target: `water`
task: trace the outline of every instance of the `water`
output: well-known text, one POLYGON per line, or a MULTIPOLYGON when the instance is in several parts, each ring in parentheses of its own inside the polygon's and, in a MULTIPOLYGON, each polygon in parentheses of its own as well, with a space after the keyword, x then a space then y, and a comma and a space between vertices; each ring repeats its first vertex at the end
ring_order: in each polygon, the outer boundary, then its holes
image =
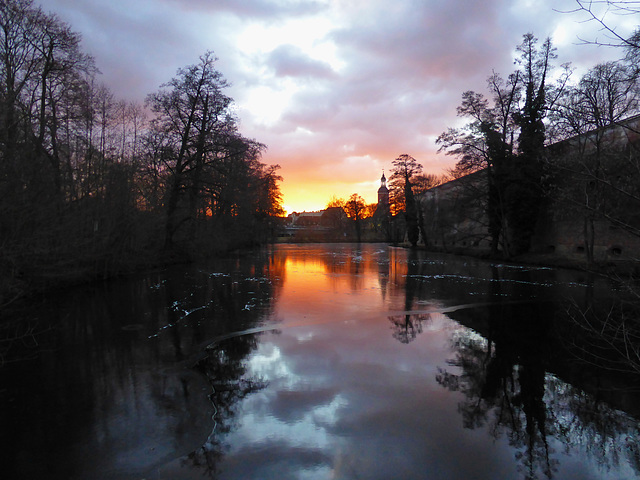
POLYGON ((639 476, 640 460, 638 396, 625 377, 589 366, 576 348, 580 333, 566 315, 567 310, 606 303, 612 292, 607 284, 579 273, 538 267, 522 267, 375 245, 282 245, 258 253, 205 265, 182 267, 61 294, 0 325, 0 471, 3 478, 94 479, 330 479, 471 479, 519 478, 626 479, 639 476))

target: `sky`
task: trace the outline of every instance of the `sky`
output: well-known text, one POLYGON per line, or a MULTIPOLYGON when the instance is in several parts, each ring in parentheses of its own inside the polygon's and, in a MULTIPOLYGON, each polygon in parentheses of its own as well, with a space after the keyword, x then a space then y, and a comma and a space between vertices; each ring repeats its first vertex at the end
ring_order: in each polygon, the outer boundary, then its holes
MULTIPOLYGON (((217 68, 231 84, 226 93, 232 97, 242 134, 267 145, 262 162, 280 165, 281 185, 286 212, 322 210, 333 196, 345 199, 356 192, 369 203, 376 203, 381 174, 391 170, 393 160, 403 153, 415 157, 426 173, 441 174, 456 163, 455 158, 438 152, 437 137, 449 127, 461 124, 455 112, 465 90, 483 91, 493 70, 505 77, 514 70, 515 48, 529 31, 542 40, 550 35, 557 50, 557 65, 570 61, 575 69, 574 78, 601 61, 619 59, 624 53, 618 49, 585 44, 582 40, 605 39, 604 33, 582 13, 568 13, 577 6, 574 0, 362 0, 40 0, 44 10, 55 13, 83 37, 83 50, 94 56, 103 81, 118 99, 143 102, 146 96, 174 77, 178 69, 197 63, 200 56, 210 49, 218 56, 217 68)), ((627 35, 640 20, 637 16, 607 16, 620 34, 627 35)))

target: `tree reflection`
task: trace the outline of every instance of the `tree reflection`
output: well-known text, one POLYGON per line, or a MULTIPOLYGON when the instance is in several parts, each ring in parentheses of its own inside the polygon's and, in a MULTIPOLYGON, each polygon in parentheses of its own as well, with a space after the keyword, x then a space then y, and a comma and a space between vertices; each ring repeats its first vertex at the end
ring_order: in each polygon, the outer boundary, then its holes
MULTIPOLYGON (((443 387, 463 393, 464 398, 458 405, 465 428, 487 427, 495 439, 504 436, 515 449, 519 467, 525 478, 532 479, 542 475, 551 479, 559 466, 552 445, 562 444, 565 449, 582 447, 604 468, 616 466, 623 460, 639 473, 638 421, 608 406, 599 400, 547 373, 563 363, 560 340, 555 335, 557 322, 551 304, 534 303, 522 305, 501 302, 499 280, 492 284, 492 304, 484 312, 487 317, 479 321, 480 311, 474 311, 474 319, 454 318, 467 325, 472 325, 483 333, 484 337, 468 329, 456 336, 452 342, 457 356, 449 362, 456 372, 440 369, 436 379, 443 387)), ((464 317, 468 312, 456 312, 455 317, 464 317)), ((499 279, 494 270, 494 279, 499 279)))
POLYGON ((577 340, 567 345, 572 353, 582 361, 617 375, 626 375, 634 378, 637 384, 640 371, 640 298, 635 295, 630 295, 626 292, 616 292, 619 294, 610 302, 595 302, 591 295, 587 295, 581 304, 575 301, 568 308, 568 317, 573 321, 569 324, 571 337, 577 340))
POLYGON ((220 435, 231 431, 234 427, 233 421, 238 403, 248 395, 266 387, 266 382, 257 378, 245 378, 244 359, 257 347, 257 340, 255 335, 240 335, 209 346, 207 356, 200 360, 194 365, 194 369, 204 376, 211 387, 211 393, 209 397, 215 412, 213 416, 214 426, 205 443, 197 449, 190 453, 183 462, 198 468, 203 468, 205 473, 213 478, 217 471, 217 466, 224 455, 220 435))
MULTIPOLYGON (((205 355, 197 360, 192 368, 205 378, 211 389, 208 399, 213 409, 212 428, 205 442, 182 459, 183 466, 201 469, 206 476, 215 477, 224 452, 221 436, 233 430, 236 409, 240 401, 248 395, 265 387, 265 382, 257 378, 247 378, 245 364, 247 358, 257 345, 257 336, 245 332, 268 318, 273 312, 273 299, 277 297, 277 290, 285 274, 284 258, 279 260, 269 255, 259 258, 241 258, 222 268, 222 272, 209 270, 204 272, 207 278, 206 283, 200 283, 203 297, 193 304, 193 286, 181 294, 173 293, 170 298, 182 298, 168 313, 169 325, 175 325, 188 319, 194 333, 194 343, 199 344, 202 339, 211 339, 211 330, 207 330, 203 335, 198 334, 201 325, 211 326, 215 324, 219 340, 209 344, 205 350, 205 355)), ((177 360, 182 357, 181 342, 175 333, 170 336, 177 360)))
POLYGON ((552 452, 547 441, 549 433, 546 407, 543 400, 544 388, 544 375, 541 384, 537 369, 529 370, 525 365, 508 365, 508 358, 502 358, 500 353, 491 354, 487 348, 486 342, 474 335, 461 336, 456 340, 457 358, 449 363, 460 368, 463 373, 458 375, 440 369, 436 380, 449 390, 462 392, 466 397, 458 406, 465 428, 475 429, 487 425, 494 439, 506 434, 511 446, 518 450, 516 455, 527 478, 535 478, 538 468, 550 479, 556 463, 550 456, 552 452))
MULTIPOLYGON (((211 399, 207 398, 201 377, 189 369, 203 354, 203 350, 213 339, 256 327, 270 320, 284 273, 284 264, 268 250, 213 262, 205 265, 179 266, 115 281, 77 288, 64 295, 58 293, 2 322, 0 330, 0 413, 0 470, 5 478, 98 478, 107 471, 127 472, 128 476, 139 478, 164 465, 169 457, 179 457, 191 451, 212 433, 212 403, 218 407, 216 434, 231 427, 232 404, 260 386, 258 379, 243 380, 242 358, 256 345, 254 337, 242 336, 221 344, 196 363, 196 368, 213 387, 211 399)), ((207 458, 194 451, 194 462, 211 462, 215 454, 210 451, 207 458)))
POLYGON ((427 313, 420 313, 414 314, 410 313, 414 306, 414 302, 416 298, 420 298, 421 294, 420 290, 423 282, 419 281, 418 277, 422 272, 424 265, 419 259, 416 250, 412 249, 409 253, 407 261, 407 271, 405 285, 405 289, 404 314, 400 315, 388 316, 389 320, 392 324, 393 333, 393 337, 402 343, 407 344, 413 341, 423 330, 423 323, 430 321, 432 317, 427 313))
POLYGON ((389 320, 392 324, 393 334, 391 336, 402 343, 407 344, 413 341, 423 330, 423 323, 427 322, 431 320, 430 314, 404 314, 406 315, 388 316, 389 320))

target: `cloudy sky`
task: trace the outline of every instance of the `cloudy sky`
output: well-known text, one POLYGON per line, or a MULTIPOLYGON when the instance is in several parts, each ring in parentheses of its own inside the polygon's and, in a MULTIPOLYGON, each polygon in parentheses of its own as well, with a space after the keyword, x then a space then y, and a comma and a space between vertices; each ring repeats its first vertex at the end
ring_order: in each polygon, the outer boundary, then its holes
MULTIPOLYGON (((381 173, 390 170, 393 159, 405 152, 423 164, 426 172, 440 174, 456 160, 438 152, 435 140, 447 127, 457 125, 456 109, 464 90, 482 91, 492 70, 506 76, 514 70, 514 50, 528 31, 542 39, 551 35, 558 50, 557 64, 570 61, 579 73, 601 61, 621 57, 620 50, 580 44, 579 38, 603 38, 596 25, 585 21, 585 15, 564 13, 577 7, 573 0, 293 0, 40 0, 44 10, 56 13, 83 37, 84 50, 94 56, 105 84, 121 99, 140 101, 175 75, 178 68, 196 63, 205 50, 213 50, 219 59, 217 67, 232 85, 228 92, 234 99, 242 133, 269 146, 262 161, 282 166, 284 204, 288 212, 323 209, 331 196, 346 197, 355 192, 374 203, 381 173)), ((636 17, 609 17, 623 35, 640 22, 636 17)))

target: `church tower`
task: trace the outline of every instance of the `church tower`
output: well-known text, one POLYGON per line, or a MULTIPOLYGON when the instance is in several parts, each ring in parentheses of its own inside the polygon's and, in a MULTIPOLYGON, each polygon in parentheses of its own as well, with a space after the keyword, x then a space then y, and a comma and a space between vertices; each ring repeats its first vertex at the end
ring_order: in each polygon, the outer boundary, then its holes
POLYGON ((383 171, 381 179, 381 185, 378 191, 378 208, 382 205, 389 206, 389 191, 386 185, 386 178, 383 171))

